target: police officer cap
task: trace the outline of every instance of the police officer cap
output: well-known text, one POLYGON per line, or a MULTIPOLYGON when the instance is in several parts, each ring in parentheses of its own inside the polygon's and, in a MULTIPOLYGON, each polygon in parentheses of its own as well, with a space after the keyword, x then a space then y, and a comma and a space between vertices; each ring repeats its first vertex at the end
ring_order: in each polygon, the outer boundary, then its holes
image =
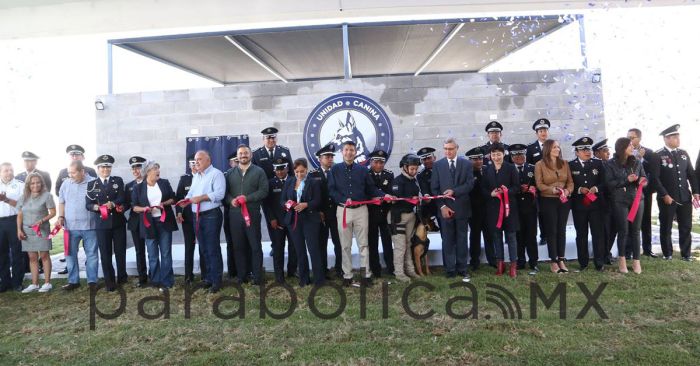
POLYGON ((501 132, 503 129, 503 127, 499 122, 495 121, 491 121, 486 125, 485 130, 487 132, 501 132))
POLYGON ((513 144, 509 146, 509 151, 510 155, 522 155, 526 154, 527 146, 523 144, 513 144))
POLYGON ((25 160, 36 160, 40 158, 35 154, 29 151, 24 151, 22 154, 22 159, 25 160))
POLYGON ((282 170, 286 168, 288 163, 287 162, 286 160, 282 158, 279 158, 274 160, 273 164, 272 164, 275 170, 282 170))
POLYGON ((675 124, 675 125, 669 127, 664 130, 660 133, 660 135, 665 137, 670 136, 675 134, 679 134, 679 130, 680 126, 679 124, 675 124))
POLYGON ((95 160, 94 164, 98 167, 102 166, 106 166, 110 167, 114 164, 115 160, 111 155, 109 155, 105 154, 100 156, 95 160))
POLYGON ((264 129, 261 132, 265 138, 266 137, 270 136, 272 137, 276 137, 277 132, 278 134, 278 129, 274 127, 268 127, 264 129))
POLYGON ((133 156, 129 158, 129 162, 131 167, 141 167, 146 161, 146 159, 142 157, 138 156, 133 156))
POLYGON ((607 141, 608 139, 606 138, 596 143, 592 146, 592 150, 597 151, 602 149, 606 149, 608 148, 607 141))
POLYGON ((371 160, 375 160, 386 161, 388 156, 388 155, 385 151, 381 150, 376 150, 369 154, 369 159, 371 160))
POLYGON ((230 154, 227 158, 230 162, 232 160, 234 161, 238 161, 237 156, 237 151, 234 151, 234 152, 230 154))
POLYGON ((480 159, 484 157, 484 153, 482 148, 480 147, 476 147, 469 150, 465 153, 465 156, 470 159, 480 159))
POLYGON ((402 158, 399 165, 402 169, 405 166, 419 166, 421 165, 421 161, 419 156, 415 154, 407 154, 402 157, 402 158))
POLYGON ((536 131, 540 129, 548 129, 552 126, 549 120, 545 118, 542 118, 535 121, 532 127, 533 130, 536 131))
POLYGON ((504 144, 498 142, 491 144, 491 145, 489 149, 489 153, 491 153, 495 151, 500 151, 504 153, 505 153, 506 150, 504 144))
POLYGON ((593 144, 593 140, 589 137, 582 137, 575 141, 572 145, 576 150, 590 150, 593 144))
POLYGON ((419 149, 416 154, 417 155, 422 159, 426 158, 432 155, 435 151, 435 149, 431 147, 424 147, 420 149, 419 149))
POLYGON ((72 155, 79 155, 84 154, 85 151, 83 147, 82 146, 73 144, 74 145, 69 145, 66 149, 66 153, 72 155))
POLYGON ((332 144, 328 144, 317 151, 316 151, 315 155, 318 157, 319 157, 323 155, 335 155, 335 146, 332 144))

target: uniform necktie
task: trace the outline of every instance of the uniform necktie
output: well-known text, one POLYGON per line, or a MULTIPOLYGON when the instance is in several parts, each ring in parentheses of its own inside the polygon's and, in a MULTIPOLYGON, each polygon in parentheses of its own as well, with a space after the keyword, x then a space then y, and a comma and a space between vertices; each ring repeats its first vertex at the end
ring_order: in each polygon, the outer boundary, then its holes
POLYGON ((518 170, 521 175, 523 172, 523 166, 518 166, 518 170))
POLYGON ((450 163, 449 170, 451 175, 454 181, 454 179, 456 170, 454 162, 454 160, 450 159, 450 163))
POLYGON ((328 171, 327 170, 323 170, 324 177, 327 179, 328 171))
POLYGON ((107 179, 103 180, 103 185, 106 186, 107 184, 107 180, 105 180, 107 179))
POLYGON ((272 159, 274 158, 274 149, 269 149, 268 152, 269 158, 272 159))

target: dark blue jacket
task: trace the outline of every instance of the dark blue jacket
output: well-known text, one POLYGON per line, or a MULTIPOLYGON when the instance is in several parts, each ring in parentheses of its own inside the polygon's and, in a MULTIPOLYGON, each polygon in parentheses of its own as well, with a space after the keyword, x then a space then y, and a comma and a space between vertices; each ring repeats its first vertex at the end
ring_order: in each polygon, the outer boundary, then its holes
MULTIPOLYGON (((301 199, 297 201, 297 196, 295 188, 296 181, 296 177, 287 178, 279 203, 283 208, 287 201, 291 200, 300 203, 304 202, 308 203, 308 207, 298 214, 297 225, 301 225, 301 222, 310 222, 320 225, 320 211, 322 207, 321 188, 317 180, 307 177, 302 194, 301 199)), ((294 222, 294 209, 285 213, 284 220, 284 225, 291 229, 294 222)))
POLYGON ((334 165, 330 170, 328 179, 329 193, 332 198, 336 203, 341 205, 345 203, 348 198, 354 201, 362 201, 377 197, 382 197, 386 194, 378 188, 370 176, 367 168, 355 163, 349 166, 344 162, 334 165))
POLYGON ((119 212, 114 208, 109 210, 109 214, 106 220, 101 220, 99 209, 95 210, 95 205, 102 205, 110 201, 117 205, 121 205, 125 211, 128 207, 125 194, 124 185, 122 178, 114 176, 110 176, 106 185, 102 182, 102 178, 98 178, 88 183, 86 198, 86 209, 98 216, 97 223, 97 229, 108 229, 124 227, 127 223, 123 211, 119 212))
MULTIPOLYGON (((139 214, 139 226, 140 236, 145 239, 151 239, 155 238, 154 221, 149 210, 139 214), (150 228, 146 228, 143 221, 143 216, 145 215, 147 220, 151 223, 150 228)), ((147 195, 147 182, 145 180, 135 186, 132 195, 131 206, 149 207, 150 205, 147 195)), ((177 231, 178 228, 173 209, 171 205, 165 206, 162 214, 166 215, 165 221, 163 224, 166 230, 171 231, 177 231)), ((162 194, 161 203, 176 197, 168 180, 160 178, 157 182, 162 194)))

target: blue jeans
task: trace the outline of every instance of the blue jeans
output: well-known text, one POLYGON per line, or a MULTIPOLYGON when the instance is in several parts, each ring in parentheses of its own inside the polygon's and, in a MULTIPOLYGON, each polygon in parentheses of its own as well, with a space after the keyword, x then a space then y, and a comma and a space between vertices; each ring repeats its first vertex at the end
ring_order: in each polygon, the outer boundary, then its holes
POLYGON ((171 252, 172 242, 172 233, 164 228, 163 223, 156 222, 154 228, 156 238, 152 239, 146 239, 146 245, 148 253, 149 273, 149 281, 153 284, 168 288, 171 288, 174 284, 174 277, 172 265, 172 256, 171 252))
POLYGON ((505 240, 507 244, 508 248, 509 261, 514 264, 517 260, 517 241, 516 232, 512 231, 505 231, 496 229, 493 233, 493 243, 495 250, 495 259, 498 261, 504 261, 504 242, 503 238, 505 235, 505 240))
MULTIPOLYGON (((204 252, 206 257, 207 271, 205 278, 211 285, 219 288, 222 280, 223 262, 220 244, 220 235, 222 226, 223 216, 221 209, 217 208, 199 213, 199 227, 196 236, 200 246, 204 247, 204 252)), ((196 222, 193 222, 196 230, 196 222)))
POLYGON ((72 284, 79 284, 79 271, 78 256, 79 242, 83 240, 83 246, 86 256, 86 270, 88 283, 97 283, 98 277, 98 249, 96 235, 96 230, 69 230, 69 236, 70 240, 69 255, 66 259, 69 283, 72 284))

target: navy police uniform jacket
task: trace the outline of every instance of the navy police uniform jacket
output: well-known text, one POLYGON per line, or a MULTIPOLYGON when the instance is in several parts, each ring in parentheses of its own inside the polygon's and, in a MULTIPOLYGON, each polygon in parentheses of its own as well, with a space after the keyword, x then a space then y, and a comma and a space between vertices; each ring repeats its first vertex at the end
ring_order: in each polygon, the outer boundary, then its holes
POLYGON ((601 193, 605 185, 605 173, 603 163, 601 160, 594 158, 584 162, 577 158, 568 162, 574 184, 574 189, 571 195, 573 210, 598 210, 605 207, 605 199, 602 194, 596 193, 597 199, 587 206, 584 203, 585 195, 578 192, 580 188, 589 188, 596 187, 601 193))
POLYGON ((688 154, 685 150, 677 149, 674 153, 665 147, 656 152, 659 159, 658 173, 652 172, 651 175, 656 177, 657 187, 657 198, 661 199, 668 194, 677 202, 682 203, 690 202, 692 198, 691 191, 693 195, 698 193, 698 183, 688 154))
POLYGON ((289 150, 287 147, 280 145, 275 145, 273 157, 271 160, 268 151, 264 145, 253 151, 252 158, 252 163, 262 168, 265 172, 269 180, 274 177, 273 161, 280 159, 280 158, 286 160, 289 169, 288 173, 292 176, 292 171, 293 161, 289 150))
POLYGON ((106 184, 103 183, 102 178, 98 178, 88 183, 86 198, 86 206, 87 210, 92 212, 98 216, 96 229, 108 229, 117 228, 125 226, 126 222, 124 211, 129 208, 125 195, 124 184, 122 178, 114 176, 109 176, 106 184), (95 208, 95 205, 102 205, 110 201, 118 206, 122 206, 123 211, 119 212, 116 207, 109 210, 109 214, 106 220, 100 219, 100 210, 95 208))

